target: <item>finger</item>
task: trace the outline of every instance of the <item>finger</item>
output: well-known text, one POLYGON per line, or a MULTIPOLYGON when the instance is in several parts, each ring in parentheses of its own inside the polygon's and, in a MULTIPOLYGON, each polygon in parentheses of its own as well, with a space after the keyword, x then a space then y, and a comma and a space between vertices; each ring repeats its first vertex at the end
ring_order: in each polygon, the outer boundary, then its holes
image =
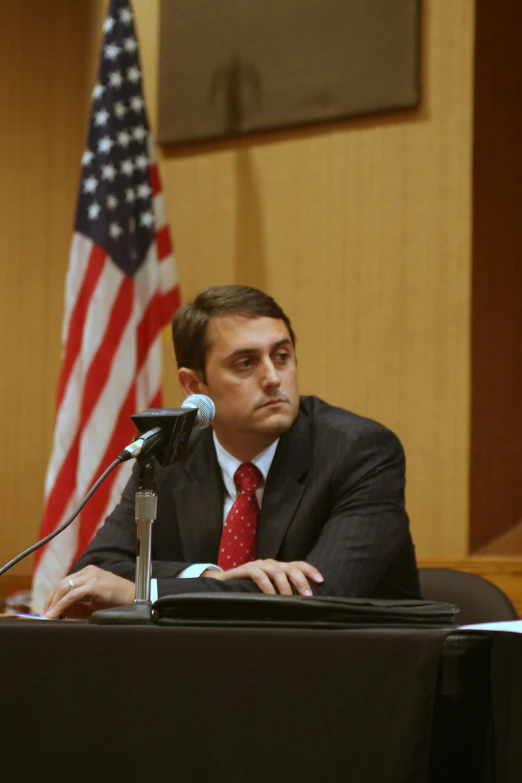
MULTIPOLYGON (((293 595, 293 590, 284 569, 280 567, 276 567, 274 568, 270 568, 267 572, 272 582, 275 586, 277 591, 280 595, 293 595)), ((308 586, 307 581, 306 584, 308 586)))
POLYGON ((324 578, 317 568, 311 564, 304 561, 294 561, 289 565, 299 567, 301 571, 308 579, 312 579, 315 583, 320 583, 324 582, 324 578))
POLYGON ((51 591, 44 604, 42 614, 46 614, 50 607, 51 607, 72 590, 71 581, 76 588, 82 581, 84 582, 92 576, 91 572, 97 568, 93 566, 87 566, 87 567, 73 574, 67 576, 59 582, 55 586, 51 591))
POLYGON ((57 584, 51 593, 46 602, 43 609, 42 614, 46 614, 51 608, 67 594, 71 591, 71 586, 69 581, 70 577, 66 577, 57 584))
POLYGON ((272 595, 276 595, 276 590, 272 582, 269 578, 265 572, 260 569, 252 569, 249 575, 249 577, 259 588, 264 594, 272 595))
POLYGON ((298 594, 304 596, 309 597, 313 595, 313 593, 308 580, 300 567, 290 563, 287 568, 287 577, 294 586, 298 594))
POLYGON ((89 597, 91 588, 90 583, 87 583, 71 589, 51 606, 49 608, 45 614, 48 618, 52 619, 67 614, 68 610, 72 605, 89 597))
POLYGON ((55 597, 57 590, 57 586, 55 586, 49 594, 45 602, 42 610, 42 614, 45 614, 48 608, 51 606, 55 599, 55 597))

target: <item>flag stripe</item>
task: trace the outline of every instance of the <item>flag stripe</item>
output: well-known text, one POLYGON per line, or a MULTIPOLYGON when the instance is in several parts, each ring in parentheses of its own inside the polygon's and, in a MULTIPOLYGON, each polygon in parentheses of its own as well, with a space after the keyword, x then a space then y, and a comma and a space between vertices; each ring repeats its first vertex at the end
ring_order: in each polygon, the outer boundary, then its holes
POLYGON ((160 180, 158 167, 155 162, 154 164, 150 166, 150 177, 153 190, 153 195, 155 196, 161 192, 161 184, 160 180))
MULTIPOLYGON (((46 484, 46 498, 49 492, 74 439, 80 420, 80 413, 85 373, 90 366, 103 337, 115 297, 121 284, 122 273, 108 259, 105 264, 92 295, 82 330, 81 348, 67 383, 58 412, 55 428, 55 442, 49 466, 46 484), (97 329, 89 328, 96 323, 97 329)), ((75 235, 72 245, 71 256, 74 264, 78 252, 83 258, 84 251, 92 244, 88 239, 75 235)), ((71 281, 72 266, 68 278, 68 285, 71 281)))
MULTIPOLYGON (((131 442, 135 433, 135 429, 130 417, 135 412, 135 384, 133 384, 121 406, 111 437, 99 462, 96 474, 100 475, 127 443, 131 442)), ((75 554, 74 559, 80 556, 94 534, 100 522, 101 514, 105 507, 113 484, 117 476, 115 470, 105 481, 97 491, 83 511, 78 543, 78 548, 75 554)))
POLYGON ((164 226, 163 228, 156 232, 156 240, 158 256, 159 260, 162 260, 168 256, 172 254, 172 247, 169 229, 168 230, 168 226, 164 226))
POLYGON ((158 333, 164 324, 165 320, 163 317, 163 297, 156 293, 151 300, 137 328, 137 368, 140 369, 144 362, 148 352, 158 333))
POLYGON ((133 295, 133 280, 127 277, 123 277, 121 286, 113 306, 110 318, 102 341, 85 377, 84 393, 82 398, 80 427, 84 428, 108 377, 114 353, 132 311, 133 295))
POLYGON ((58 406, 62 402, 64 391, 69 379, 72 368, 76 360, 80 348, 86 315, 94 289, 103 270, 106 254, 102 248, 93 246, 89 259, 87 273, 85 277, 73 310, 70 321, 68 335, 65 347, 64 356, 58 390, 58 406))

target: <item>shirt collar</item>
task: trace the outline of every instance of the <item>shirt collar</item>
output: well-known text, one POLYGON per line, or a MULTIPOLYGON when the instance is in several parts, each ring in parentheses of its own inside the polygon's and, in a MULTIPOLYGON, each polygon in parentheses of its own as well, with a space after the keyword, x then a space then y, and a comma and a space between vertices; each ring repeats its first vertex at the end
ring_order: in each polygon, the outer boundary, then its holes
MULTIPOLYGON (((226 490, 231 497, 235 497, 237 492, 234 481, 234 474, 242 462, 227 452, 219 442, 213 430, 213 438, 219 465, 221 469, 226 490)), ((251 461, 260 471, 263 477, 263 484, 265 483, 279 440, 278 438, 272 444, 251 460, 251 461)))

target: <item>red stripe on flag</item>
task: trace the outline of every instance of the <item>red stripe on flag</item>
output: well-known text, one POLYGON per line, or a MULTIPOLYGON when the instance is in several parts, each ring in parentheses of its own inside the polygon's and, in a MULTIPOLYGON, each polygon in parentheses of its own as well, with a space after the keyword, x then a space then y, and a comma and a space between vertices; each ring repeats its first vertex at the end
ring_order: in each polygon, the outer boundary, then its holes
POLYGON ((137 354, 137 372, 140 371, 146 359, 150 347, 156 338, 163 325, 161 306, 161 298, 156 292, 149 302, 140 322, 137 326, 136 334, 137 354))
POLYGON ((150 178, 153 191, 153 196, 158 195, 162 191, 160 178, 159 173, 158 165, 155 163, 149 167, 150 174, 150 178))
POLYGON ((85 377, 83 399, 82 397, 80 429, 84 428, 100 396, 111 369, 111 364, 131 314, 133 305, 134 283, 131 277, 124 275, 107 324, 104 336, 85 377))
POLYGON ((166 224, 163 228, 156 232, 156 236, 157 256, 160 261, 173 253, 173 248, 169 229, 166 224))
MULTIPOLYGON (((137 433, 134 425, 129 416, 136 412, 136 384, 133 383, 121 407, 113 429, 111 437, 93 478, 93 483, 117 456, 125 446, 133 440, 137 433)), ((107 506, 114 482, 118 476, 115 469, 97 490, 81 513, 81 523, 77 549, 72 562, 77 560, 94 535, 102 520, 102 516, 107 506)))
POLYGON ((163 316, 162 321, 162 326, 169 322, 172 319, 173 315, 181 305, 181 296, 179 287, 177 285, 175 288, 171 289, 161 296, 160 310, 161 310, 163 316))
POLYGON ((86 273, 81 287, 70 319, 67 338, 65 343, 64 356, 57 392, 58 408, 61 404, 70 375, 79 352, 82 340, 86 314, 90 303, 91 297, 103 269, 107 254, 100 246, 94 245, 89 257, 86 273))
POLYGON ((180 304, 180 297, 179 288, 175 287, 164 294, 155 293, 149 302, 136 331, 137 355, 137 372, 139 372, 145 361, 149 350, 154 341, 161 330, 168 322, 180 304))
POLYGON ((149 404, 149 408, 162 408, 163 406, 163 400, 162 391, 163 390, 159 389, 155 396, 150 400, 149 404))

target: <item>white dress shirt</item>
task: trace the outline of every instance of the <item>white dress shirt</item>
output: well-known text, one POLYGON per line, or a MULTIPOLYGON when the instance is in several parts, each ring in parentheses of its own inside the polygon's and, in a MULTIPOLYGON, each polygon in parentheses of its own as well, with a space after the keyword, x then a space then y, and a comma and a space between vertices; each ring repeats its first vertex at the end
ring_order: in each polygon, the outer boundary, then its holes
MULTIPOLYGON (((234 481, 235 472, 242 462, 227 452, 219 442, 214 431, 213 436, 218 462, 221 469, 225 490, 223 512, 223 525, 238 493, 234 481)), ((260 486, 256 491, 256 497, 261 508, 266 479, 276 451, 279 438, 267 448, 250 461, 261 471, 263 480, 260 486)), ((197 563, 189 566, 179 573, 177 578, 197 578, 206 570, 210 569, 221 570, 216 564, 208 563, 197 563)), ((157 579, 151 579, 151 601, 154 602, 157 598, 157 579)))

